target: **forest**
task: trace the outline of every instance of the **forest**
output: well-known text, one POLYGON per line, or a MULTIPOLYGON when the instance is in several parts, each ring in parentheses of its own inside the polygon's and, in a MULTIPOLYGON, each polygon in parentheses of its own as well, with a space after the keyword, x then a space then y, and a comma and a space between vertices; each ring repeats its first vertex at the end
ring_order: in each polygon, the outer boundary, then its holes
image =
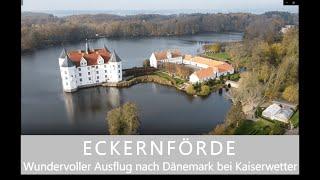
MULTIPOLYGON (((284 126, 278 122, 265 124, 266 121, 246 121, 246 112, 255 111, 261 104, 275 100, 284 100, 295 104, 299 104, 299 29, 297 26, 288 30, 285 34, 278 31, 273 31, 268 28, 264 30, 258 29, 256 33, 248 33, 253 32, 250 28, 257 29, 255 27, 248 26, 246 30, 247 34, 242 42, 231 43, 225 47, 225 51, 228 55, 233 66, 237 69, 241 67, 246 67, 248 71, 241 73, 239 83, 239 88, 231 89, 230 93, 233 99, 234 104, 228 113, 224 123, 216 126, 210 134, 241 134, 239 128, 246 128, 259 134, 284 134, 284 126), (248 128, 250 126, 254 127, 248 128)), ((294 123, 294 127, 298 126, 298 119, 293 117, 294 123)))
POLYGON ((156 36, 169 36, 190 35, 199 33, 214 32, 245 32, 245 37, 251 37, 260 36, 271 41, 278 37, 268 36, 269 32, 277 30, 287 24, 297 25, 298 21, 298 15, 286 12, 267 12, 263 14, 237 13, 232 13, 224 14, 220 13, 214 14, 184 14, 170 15, 148 14, 121 16, 108 14, 84 15, 77 15, 62 17, 57 17, 51 14, 28 12, 22 12, 21 21, 21 53, 25 52, 32 51, 38 48, 46 47, 54 45, 60 45, 67 42, 74 42, 86 39, 101 37, 110 37, 108 38, 125 37, 156 36))

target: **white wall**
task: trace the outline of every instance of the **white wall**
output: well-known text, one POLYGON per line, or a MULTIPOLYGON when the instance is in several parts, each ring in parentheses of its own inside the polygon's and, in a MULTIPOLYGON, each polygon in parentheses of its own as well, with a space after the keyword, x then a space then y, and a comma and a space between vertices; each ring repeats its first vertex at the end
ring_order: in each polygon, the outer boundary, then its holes
POLYGON ((60 67, 60 71, 62 82, 63 90, 67 92, 71 92, 77 90, 77 82, 76 71, 75 66, 71 67, 60 67))
POLYGON ((195 83, 200 82, 200 80, 196 74, 194 73, 190 75, 189 80, 190 82, 194 84, 195 83))
POLYGON ((78 87, 94 85, 94 84, 98 84, 106 82, 118 82, 122 80, 122 63, 120 62, 111 62, 104 64, 104 63, 103 59, 99 59, 97 65, 87 66, 85 65, 86 63, 81 66, 77 67, 61 67, 62 63, 65 60, 60 58, 59 57, 59 61, 61 77, 64 91, 69 92, 75 91, 78 87))
POLYGON ((122 63, 120 62, 109 62, 110 67, 109 69, 110 73, 108 73, 108 80, 109 78, 108 82, 118 82, 122 80, 122 63))
POLYGON ((154 53, 152 53, 149 60, 150 60, 150 66, 156 68, 157 68, 157 61, 155 56, 154 53))

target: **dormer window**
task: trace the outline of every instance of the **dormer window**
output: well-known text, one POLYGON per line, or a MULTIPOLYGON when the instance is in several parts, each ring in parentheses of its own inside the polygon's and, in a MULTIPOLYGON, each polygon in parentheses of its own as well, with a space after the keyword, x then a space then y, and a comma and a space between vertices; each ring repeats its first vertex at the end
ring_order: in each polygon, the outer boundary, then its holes
POLYGON ((87 66, 87 64, 86 60, 82 58, 80 62, 80 65, 83 66, 87 66))

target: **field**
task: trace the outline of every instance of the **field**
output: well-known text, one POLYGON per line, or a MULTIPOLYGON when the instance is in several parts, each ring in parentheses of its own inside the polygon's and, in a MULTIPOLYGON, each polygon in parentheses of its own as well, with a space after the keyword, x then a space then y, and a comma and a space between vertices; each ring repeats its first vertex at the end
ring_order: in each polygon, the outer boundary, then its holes
POLYGON ((282 124, 278 122, 272 122, 262 119, 260 119, 256 121, 246 120, 244 120, 240 122, 238 127, 235 129, 234 134, 237 135, 265 135, 274 134, 272 135, 282 134, 284 133, 284 129, 283 124, 282 124))
POLYGON ((225 52, 216 53, 210 52, 205 52, 205 54, 208 58, 220 60, 229 60, 231 59, 229 55, 225 52))

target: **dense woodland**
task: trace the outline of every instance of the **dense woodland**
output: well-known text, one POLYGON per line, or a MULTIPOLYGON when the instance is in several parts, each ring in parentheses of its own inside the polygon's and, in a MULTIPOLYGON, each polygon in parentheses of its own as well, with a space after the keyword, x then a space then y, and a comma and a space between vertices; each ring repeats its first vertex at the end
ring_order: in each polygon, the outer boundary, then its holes
POLYGON ((277 31, 285 24, 298 24, 298 15, 285 12, 269 12, 259 15, 246 13, 212 14, 190 14, 168 15, 161 15, 155 14, 122 16, 106 14, 88 15, 78 15, 63 17, 59 18, 49 14, 27 12, 23 12, 21 19, 21 52, 31 51, 37 48, 46 47, 52 45, 57 45, 66 42, 74 42, 88 38, 96 38, 96 35, 108 37, 127 37, 150 36, 162 36, 185 35, 208 32, 245 32, 245 37, 255 37, 260 36, 267 39, 270 42, 279 37, 268 36, 273 31, 277 31))
MULTIPOLYGON (((262 104, 271 100, 279 99, 288 101, 299 105, 299 29, 296 27, 291 29, 284 34, 276 31, 271 31, 259 30, 255 35, 246 37, 243 42, 232 43, 226 46, 225 49, 226 53, 231 57, 232 64, 237 68, 242 67, 246 67, 248 71, 241 73, 241 77, 239 83, 239 88, 232 89, 230 93, 233 97, 234 103, 226 118, 226 122, 215 127, 211 134, 233 134, 237 132, 237 128, 246 118, 243 112, 254 111, 262 104)), ((280 124, 277 122, 273 124, 268 133, 273 134, 282 134, 284 131, 280 124)), ((253 28, 249 26, 248 28, 253 28)))

